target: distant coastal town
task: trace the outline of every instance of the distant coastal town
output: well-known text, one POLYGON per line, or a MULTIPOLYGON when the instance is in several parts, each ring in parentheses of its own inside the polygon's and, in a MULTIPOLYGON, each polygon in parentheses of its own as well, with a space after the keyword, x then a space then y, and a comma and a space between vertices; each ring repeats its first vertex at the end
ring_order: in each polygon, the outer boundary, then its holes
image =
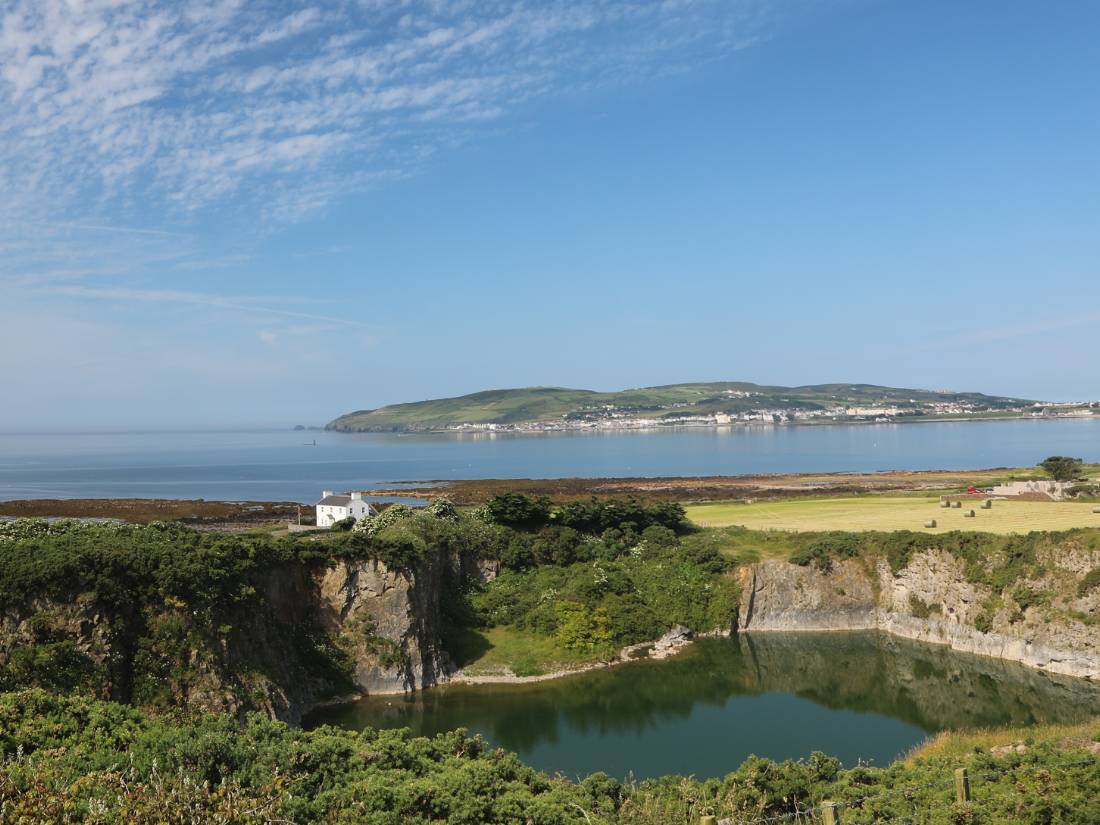
POLYGON ((560 420, 511 423, 462 422, 443 426, 424 427, 425 430, 456 432, 540 432, 594 430, 631 430, 673 427, 710 427, 896 423, 915 423, 923 421, 960 421, 997 419, 1100 418, 1100 401, 1037 403, 1028 406, 991 408, 969 403, 914 404, 910 406, 840 406, 818 409, 768 407, 737 412, 667 414, 659 418, 639 416, 605 404, 601 409, 564 416, 560 420))

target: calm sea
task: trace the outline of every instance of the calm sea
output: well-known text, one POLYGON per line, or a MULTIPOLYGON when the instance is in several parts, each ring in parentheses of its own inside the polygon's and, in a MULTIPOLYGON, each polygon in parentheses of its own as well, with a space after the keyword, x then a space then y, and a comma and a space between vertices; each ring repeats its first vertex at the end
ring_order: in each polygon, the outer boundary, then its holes
POLYGON ((516 435, 512 434, 408 435, 271 431, 86 434, 0 434, 0 499, 26 498, 139 497, 314 501, 321 489, 353 489, 404 481, 473 478, 658 476, 920 469, 963 469, 1030 465, 1056 452, 1100 461, 1100 419, 1063 419, 945 423, 715 429, 691 428, 593 434, 516 435))

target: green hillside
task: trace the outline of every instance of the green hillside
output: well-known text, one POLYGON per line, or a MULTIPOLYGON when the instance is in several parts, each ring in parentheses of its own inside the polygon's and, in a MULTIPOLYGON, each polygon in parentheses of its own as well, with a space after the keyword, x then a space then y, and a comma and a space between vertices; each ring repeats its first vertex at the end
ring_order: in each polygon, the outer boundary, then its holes
POLYGON ((327 429, 346 431, 395 431, 437 429, 463 424, 514 425, 595 421, 625 417, 669 420, 684 416, 712 414, 719 412, 736 413, 762 409, 819 410, 846 405, 902 405, 929 413, 932 404, 949 402, 967 404, 984 411, 1008 410, 1033 403, 1025 400, 972 393, 941 392, 860 384, 829 384, 789 387, 760 385, 744 382, 718 382, 669 385, 609 392, 550 387, 493 390, 457 397, 391 405, 373 410, 362 410, 342 415, 326 425, 327 429))

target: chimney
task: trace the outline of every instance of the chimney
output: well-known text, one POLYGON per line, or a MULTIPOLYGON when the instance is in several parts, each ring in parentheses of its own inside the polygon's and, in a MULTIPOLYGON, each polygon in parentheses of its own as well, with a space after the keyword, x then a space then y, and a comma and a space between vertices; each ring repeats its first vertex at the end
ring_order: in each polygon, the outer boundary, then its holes
POLYGON ((322 494, 322 498, 326 498, 335 494, 332 490, 323 490, 322 494))
POLYGON ((362 492, 352 491, 350 495, 351 500, 362 500, 362 492))

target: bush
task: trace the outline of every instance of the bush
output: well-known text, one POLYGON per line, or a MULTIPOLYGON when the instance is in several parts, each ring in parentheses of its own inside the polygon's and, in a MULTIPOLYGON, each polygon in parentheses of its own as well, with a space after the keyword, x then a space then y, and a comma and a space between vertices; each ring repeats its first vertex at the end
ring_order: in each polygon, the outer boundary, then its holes
POLYGON ((1032 607, 1044 605, 1049 603, 1049 597, 1044 593, 1025 585, 1018 585, 1012 591, 1012 597, 1021 612, 1023 612, 1032 607))
POLYGON ((592 549, 584 540, 580 533, 568 527, 560 526, 550 526, 542 529, 531 544, 532 555, 537 564, 548 565, 567 566, 579 561, 591 561, 592 549))
POLYGON ((829 555, 827 549, 819 545, 811 544, 802 547, 794 551, 788 560, 792 563, 804 567, 812 565, 822 572, 829 572, 832 568, 832 560, 829 555))
POLYGON ((565 600, 557 605, 557 637, 564 647, 577 652, 591 654, 603 651, 610 651, 613 639, 609 618, 601 608, 590 610, 582 604, 565 600))
POLYGON ((374 535, 396 525, 413 518, 417 513, 414 509, 404 504, 396 503, 384 508, 375 516, 362 519, 357 526, 357 531, 370 535, 374 535))
POLYGON ((1090 593, 1095 588, 1100 587, 1100 567, 1096 567, 1089 571, 1078 584, 1077 591, 1078 597, 1083 597, 1090 593))
POLYGON ((593 497, 589 502, 570 502, 560 507, 554 514, 555 521, 584 533, 597 534, 613 528, 623 529, 628 526, 639 532, 655 525, 678 531, 685 527, 686 517, 683 507, 677 503, 659 503, 647 506, 635 499, 598 499, 593 497))
POLYGON ((424 508, 424 512, 433 517, 441 520, 454 522, 458 520, 459 516, 458 510, 452 502, 447 497, 441 496, 435 498, 424 508))
POLYGON ((45 688, 57 693, 66 693, 76 690, 86 690, 93 693, 99 693, 105 681, 105 675, 95 661, 85 653, 70 639, 44 644, 25 645, 15 649, 4 667, 0 671, 0 690, 10 690, 33 686, 45 688))
POLYGON ((922 619, 926 619, 935 614, 940 614, 942 609, 940 604, 936 603, 928 604, 915 594, 910 593, 908 599, 911 614, 916 618, 922 619))
POLYGON ((1040 462, 1039 467, 1046 471, 1055 481, 1066 482, 1074 480, 1080 476, 1083 469, 1083 459, 1065 456, 1051 456, 1040 462))
POLYGON ((686 515, 683 506, 672 501, 646 505, 635 499, 592 499, 587 502, 569 502, 554 510, 547 496, 533 497, 518 493, 505 493, 493 497, 485 506, 486 515, 495 523, 523 530, 537 530, 551 522, 588 535, 599 535, 610 529, 630 529, 639 532, 653 525, 661 526, 677 532, 686 527, 686 515))
POLYGON ((390 570, 414 570, 427 556, 431 548, 423 539, 413 531, 399 525, 387 528, 375 534, 371 543, 371 556, 381 562, 390 570))
POLYGON ((551 509, 550 499, 545 496, 534 498, 518 493, 509 492, 495 496, 488 501, 485 506, 487 514, 493 522, 505 526, 522 529, 533 529, 543 526, 549 521, 551 509))

